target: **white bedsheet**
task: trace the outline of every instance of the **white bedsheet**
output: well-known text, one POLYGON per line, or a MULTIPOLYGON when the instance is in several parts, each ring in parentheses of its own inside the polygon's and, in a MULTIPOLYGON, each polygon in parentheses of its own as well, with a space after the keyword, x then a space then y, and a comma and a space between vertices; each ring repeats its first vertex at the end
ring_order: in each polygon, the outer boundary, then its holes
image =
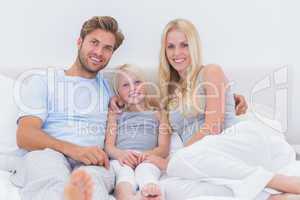
POLYGON ((10 173, 0 170, 0 199, 3 200, 20 200, 19 191, 18 193, 18 188, 14 187, 9 180, 10 173))
MULTIPOLYGON (((3 200, 21 200, 19 194, 18 188, 17 188, 11 184, 11 183, 9 180, 10 173, 0 170, 0 199, 3 200)), ((198 197, 190 199, 187 200, 235 200, 237 199, 226 197, 220 197, 210 196, 207 196, 203 197, 198 197)))

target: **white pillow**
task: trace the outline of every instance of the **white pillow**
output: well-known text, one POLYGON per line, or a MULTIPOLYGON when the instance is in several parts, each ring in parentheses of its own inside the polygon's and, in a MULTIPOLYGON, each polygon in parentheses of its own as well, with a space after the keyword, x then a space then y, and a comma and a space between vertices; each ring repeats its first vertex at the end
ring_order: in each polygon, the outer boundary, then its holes
POLYGON ((285 129, 284 131, 284 126, 282 123, 282 118, 281 114, 277 112, 275 116, 274 111, 275 110, 271 107, 266 105, 259 104, 255 104, 255 102, 253 105, 249 105, 249 107, 247 113, 238 117, 241 120, 249 120, 253 122, 258 126, 265 129, 266 133, 270 133, 270 134, 284 137, 285 129))
POLYGON ((17 111, 18 113, 15 103, 13 93, 14 95, 14 80, 8 77, 6 77, 0 74, 0 91, 2 95, 1 94, 0 103, 0 153, 12 151, 17 149, 16 140, 16 129, 17 125, 16 123, 17 111))

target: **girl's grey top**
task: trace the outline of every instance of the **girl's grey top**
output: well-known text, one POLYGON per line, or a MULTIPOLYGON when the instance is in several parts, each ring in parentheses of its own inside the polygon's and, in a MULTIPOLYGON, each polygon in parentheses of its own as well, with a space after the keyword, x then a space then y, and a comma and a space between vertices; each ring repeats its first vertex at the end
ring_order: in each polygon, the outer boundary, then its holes
POLYGON ((159 126, 159 122, 156 116, 155 111, 145 111, 143 112, 123 112, 119 117, 117 121, 118 126, 117 131, 117 135, 116 144, 117 148, 124 150, 130 150, 143 151, 150 150, 156 147, 158 143, 159 126))

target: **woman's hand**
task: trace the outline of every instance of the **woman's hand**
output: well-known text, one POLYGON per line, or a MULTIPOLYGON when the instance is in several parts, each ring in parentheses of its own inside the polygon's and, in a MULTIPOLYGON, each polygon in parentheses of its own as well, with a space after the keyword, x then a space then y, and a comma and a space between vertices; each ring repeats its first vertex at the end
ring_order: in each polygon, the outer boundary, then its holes
POLYGON ((120 154, 116 157, 119 162, 122 166, 125 165, 126 165, 132 168, 133 169, 135 169, 138 164, 139 164, 138 160, 139 156, 139 153, 133 151, 127 150, 123 150, 125 151, 121 151, 120 154))
POLYGON ((248 108, 247 102, 246 101, 244 97, 244 96, 236 94, 234 94, 235 104, 236 115, 240 115, 245 114, 248 108))
POLYGON ((155 155, 148 155, 146 158, 145 162, 151 163, 158 167, 158 169, 159 167, 161 171, 166 171, 169 161, 168 159, 165 159, 155 155))
POLYGON ((119 96, 116 95, 110 98, 109 106, 109 110, 110 110, 116 113, 122 113, 122 109, 123 109, 125 104, 124 103, 119 96))

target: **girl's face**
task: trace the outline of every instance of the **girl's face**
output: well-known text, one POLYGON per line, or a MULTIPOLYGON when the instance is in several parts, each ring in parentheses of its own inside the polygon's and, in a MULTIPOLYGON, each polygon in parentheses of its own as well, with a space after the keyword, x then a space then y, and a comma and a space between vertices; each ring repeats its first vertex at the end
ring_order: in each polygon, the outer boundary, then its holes
POLYGON ((176 29, 172 29, 174 30, 169 31, 166 38, 166 56, 170 65, 178 72, 180 76, 184 75, 187 69, 191 64, 191 59, 188 44, 189 46, 186 36, 182 31, 176 29))
POLYGON ((132 104, 136 105, 144 102, 146 94, 146 91, 144 82, 133 73, 129 72, 122 71, 118 76, 118 91, 119 95, 124 102, 129 105, 133 105, 132 104))

